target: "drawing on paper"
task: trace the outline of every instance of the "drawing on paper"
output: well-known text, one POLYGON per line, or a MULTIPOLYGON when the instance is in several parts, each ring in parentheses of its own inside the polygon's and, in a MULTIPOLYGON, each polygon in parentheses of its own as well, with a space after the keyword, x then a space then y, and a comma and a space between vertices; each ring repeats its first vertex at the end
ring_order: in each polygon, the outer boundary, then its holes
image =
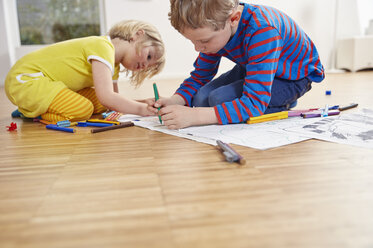
POLYGON ((311 124, 305 125, 296 129, 287 131, 295 131, 299 133, 319 139, 345 144, 349 144, 369 148, 373 148, 373 110, 363 109, 360 113, 345 114, 341 115, 337 118, 333 119, 324 118, 317 121, 311 124))

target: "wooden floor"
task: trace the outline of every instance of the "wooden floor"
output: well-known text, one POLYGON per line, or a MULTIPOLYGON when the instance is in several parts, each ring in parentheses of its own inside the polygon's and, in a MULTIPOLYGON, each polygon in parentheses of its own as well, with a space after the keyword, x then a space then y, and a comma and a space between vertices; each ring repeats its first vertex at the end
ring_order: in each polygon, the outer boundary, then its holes
MULTIPOLYGON (((269 150, 261 151, 239 146, 233 146, 246 158, 247 164, 243 166, 227 163, 216 147, 136 127, 91 134, 88 128, 81 128, 74 134, 48 130, 41 124, 11 118, 10 113, 16 108, 10 103, 1 88, 0 109, 1 142, 0 158, 0 248, 24 247, 47 248, 93 247, 158 248, 176 247, 181 248, 291 247, 330 248, 360 247, 365 248, 373 247, 373 150, 315 140, 308 141, 269 150), (4 128, 12 122, 17 122, 18 130, 10 133, 4 128)), ((345 104, 356 102, 362 107, 373 108, 373 71, 350 74, 329 74, 323 83, 317 85, 299 101, 298 107, 321 107, 327 104, 345 104), (332 90, 332 96, 325 96, 325 90, 332 90)), ((152 97, 151 81, 135 91, 124 85, 120 86, 122 93, 138 98, 152 97)), ((180 82, 162 80, 157 83, 161 95, 170 95, 180 82)))

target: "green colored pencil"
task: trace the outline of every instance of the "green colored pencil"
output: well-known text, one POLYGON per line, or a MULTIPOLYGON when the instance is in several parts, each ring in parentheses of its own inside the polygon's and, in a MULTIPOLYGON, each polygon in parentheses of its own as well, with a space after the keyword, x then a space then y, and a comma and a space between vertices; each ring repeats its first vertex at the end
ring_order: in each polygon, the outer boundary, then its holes
MULTIPOLYGON (((153 88, 155 96, 155 100, 156 102, 159 98, 158 90, 157 87, 156 83, 153 83, 153 88)), ((159 120, 162 125, 162 120, 160 115, 158 115, 159 120)), ((160 107, 158 107, 158 112, 160 109, 160 107)))

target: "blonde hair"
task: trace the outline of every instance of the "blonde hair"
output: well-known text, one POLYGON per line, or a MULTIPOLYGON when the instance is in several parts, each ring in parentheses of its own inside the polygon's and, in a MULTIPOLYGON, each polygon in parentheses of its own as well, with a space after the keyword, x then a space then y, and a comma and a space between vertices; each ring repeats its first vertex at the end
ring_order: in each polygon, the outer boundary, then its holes
POLYGON ((239 5, 239 0, 170 0, 171 9, 168 15, 170 20, 173 27, 181 33, 185 27, 194 29, 201 28, 205 26, 211 27, 216 31, 224 28, 227 21, 232 12, 239 5))
MULTIPOLYGON (((159 32, 154 26, 148 23, 142 21, 134 20, 126 20, 120 22, 116 24, 109 30, 108 34, 111 39, 119 38, 129 42, 135 35, 138 31, 142 30, 144 33, 144 39, 139 40, 139 41, 136 45, 136 52, 139 53, 143 47, 152 46, 154 47, 157 55, 159 55, 159 59, 157 60, 156 64, 144 70, 136 71, 131 72, 130 80, 135 86, 139 86, 143 82, 145 78, 150 78, 155 75, 159 73, 163 68, 165 63, 165 47, 159 32)), ((130 72, 126 67, 123 71, 128 75, 130 72)))

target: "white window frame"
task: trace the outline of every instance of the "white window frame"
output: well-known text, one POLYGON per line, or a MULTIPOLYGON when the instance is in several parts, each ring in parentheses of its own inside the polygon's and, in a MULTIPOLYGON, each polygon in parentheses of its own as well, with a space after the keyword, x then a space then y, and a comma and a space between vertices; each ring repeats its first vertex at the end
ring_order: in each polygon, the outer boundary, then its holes
MULTIPOLYGON (((7 27, 7 34, 5 35, 9 37, 9 49, 14 51, 9 51, 10 56, 12 64, 19 59, 25 55, 33 51, 46 46, 49 44, 37 45, 21 45, 19 27, 17 8, 16 1, 2 0, 4 3, 5 10, 8 14, 7 18, 9 24, 7 27)), ((104 0, 98 0, 99 4, 100 18, 100 30, 102 36, 106 33, 105 12, 104 0)))

